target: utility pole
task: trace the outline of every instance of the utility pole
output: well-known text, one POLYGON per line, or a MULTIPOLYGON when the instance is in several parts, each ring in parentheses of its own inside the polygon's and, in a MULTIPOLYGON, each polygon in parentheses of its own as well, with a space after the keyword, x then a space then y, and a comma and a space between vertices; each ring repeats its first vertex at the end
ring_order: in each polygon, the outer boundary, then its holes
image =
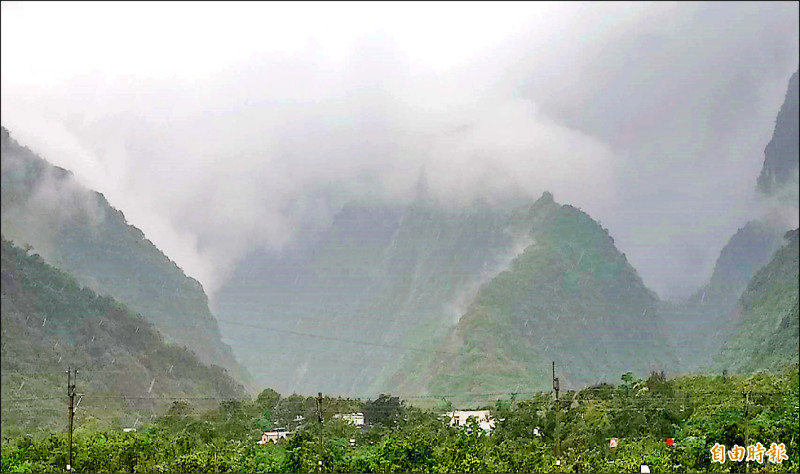
POLYGON ((322 435, 322 425, 323 419, 321 409, 322 411, 322 402, 323 398, 321 392, 318 392, 318 396, 316 399, 316 406, 317 410, 318 420, 320 424, 319 429, 319 436, 318 438, 319 442, 319 446, 320 458, 318 462, 319 472, 322 472, 323 464, 322 458, 323 454, 322 435))
POLYGON ((68 369, 67 373, 68 375, 68 385, 67 392, 69 399, 68 413, 69 421, 68 441, 69 447, 68 463, 65 469, 70 473, 72 469, 72 440, 74 411, 75 384, 77 380, 78 369, 75 369, 74 374, 74 381, 71 369, 68 369))
MULTIPOLYGON (((745 445, 746 447, 748 442, 749 428, 750 423, 748 418, 749 400, 749 392, 745 390, 744 394, 745 400, 745 406, 744 417, 746 425, 745 426, 745 445)), ((750 472, 749 467, 749 462, 746 458, 746 468, 745 472, 748 473, 750 472)))
POLYGON ((553 381, 553 388, 555 392, 556 421, 555 431, 556 443, 556 465, 560 467, 560 431, 559 420, 560 416, 559 395, 559 379, 555 375, 555 361, 552 362, 553 373, 552 377, 553 381))

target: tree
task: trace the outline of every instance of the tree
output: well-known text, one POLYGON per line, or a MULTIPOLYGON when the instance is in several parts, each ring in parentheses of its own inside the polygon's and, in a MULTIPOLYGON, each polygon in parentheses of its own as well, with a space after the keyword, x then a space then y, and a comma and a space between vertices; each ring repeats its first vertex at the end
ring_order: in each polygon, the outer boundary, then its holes
POLYGON ((393 397, 390 395, 381 394, 375 401, 367 401, 364 411, 366 424, 379 424, 388 427, 395 426, 404 413, 405 409, 404 402, 400 401, 399 397, 393 397))
POLYGON ((260 411, 267 410, 273 410, 279 401, 281 396, 278 392, 270 388, 266 388, 256 397, 255 404, 260 411))
POLYGON ((298 424, 294 421, 300 416, 308 418, 309 412, 313 406, 309 401, 314 399, 312 398, 307 399, 297 394, 293 394, 285 398, 281 398, 273 409, 272 413, 274 422, 277 426, 284 427, 291 430, 296 427, 291 424, 298 424))
POLYGON ((279 393, 271 388, 267 388, 260 393, 252 405, 252 409, 250 415, 254 420, 255 426, 262 431, 269 431, 272 427, 273 415, 281 397, 279 393))

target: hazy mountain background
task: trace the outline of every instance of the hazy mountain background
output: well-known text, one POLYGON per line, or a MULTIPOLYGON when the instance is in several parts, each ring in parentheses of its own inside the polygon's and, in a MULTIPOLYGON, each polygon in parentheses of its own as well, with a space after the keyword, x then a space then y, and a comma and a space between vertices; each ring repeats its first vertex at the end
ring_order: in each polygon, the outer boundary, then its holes
POLYGON ((797 312, 786 282, 793 280, 786 231, 798 228, 798 4, 774 2, 627 4, 315 4, 313 8, 284 4, 193 4, 191 23, 181 6, 2 3, 2 222, 4 235, 99 294, 108 294, 153 323, 166 341, 187 346, 204 363, 220 365, 247 388, 367 396, 387 391, 415 396, 492 394, 548 388, 549 362, 556 359, 565 388, 617 378, 625 371, 752 370, 790 360, 784 339, 765 352, 780 328, 795 329, 797 312), (748 346, 746 328, 756 328, 761 341, 748 346), (751 361, 734 364, 731 353, 751 361))
POLYGON ((707 367, 725 339, 734 329, 732 322, 737 301, 755 273, 772 258, 774 252, 784 244, 783 235, 787 230, 782 222, 755 220, 749 222, 735 233, 722 249, 710 281, 686 300, 678 303, 662 302, 662 311, 667 334, 681 360, 680 368, 684 371, 695 371, 703 367, 707 367))
POLYGON ((768 196, 773 196, 789 190, 795 189, 795 193, 790 193, 784 198, 791 203, 792 197, 796 203, 798 196, 796 190, 798 178, 797 174, 798 166, 796 158, 798 154, 798 140, 800 107, 799 109, 800 98, 798 94, 798 72, 796 71, 790 79, 785 100, 777 116, 775 130, 772 137, 765 150, 765 160, 760 174, 758 178, 758 187, 760 192, 768 196))
MULTIPOLYGON (((761 268, 771 261, 776 251, 786 244, 784 237, 787 231, 797 226, 798 206, 798 166, 800 159, 798 152, 798 98, 799 94, 797 72, 789 80, 784 101, 777 114, 772 137, 765 148, 762 169, 757 181, 757 188, 764 206, 760 216, 748 222, 733 235, 720 253, 709 282, 683 302, 662 304, 667 332, 681 359, 680 370, 689 371, 710 368, 723 343, 729 339, 758 337, 736 322, 741 318, 743 293, 761 268)), ((742 366, 729 360, 726 362, 737 367, 742 366)), ((791 293, 783 296, 791 300, 791 293)), ((787 318, 798 318, 789 314, 787 318)))
POLYGON ((352 201, 386 201, 404 206, 411 202, 421 166, 426 168, 432 194, 445 206, 469 207, 477 197, 491 202, 521 194, 534 201, 547 189, 565 203, 580 207, 608 227, 647 285, 665 299, 685 299, 707 281, 725 241, 760 211, 753 184, 790 76, 798 69, 798 6, 790 2, 702 2, 651 4, 576 3, 554 4, 319 4, 310 9, 294 4, 199 4, 189 25, 181 6, 3 3, 1 107, 5 126, 22 142, 104 196, 206 290, 212 300, 243 257, 258 250, 276 254, 312 227, 322 232, 345 204, 352 201))
POLYGON ((468 209, 443 209, 427 200, 423 176, 416 200, 402 210, 390 205, 352 203, 344 208, 334 219, 330 229, 305 248, 294 248, 279 258, 268 259, 262 256, 246 259, 229 282, 220 291, 213 307, 221 319, 221 326, 240 359, 251 367, 257 381, 286 390, 313 390, 314 385, 329 391, 364 394, 389 387, 385 381, 396 370, 398 359, 408 352, 436 350, 431 341, 455 322, 480 284, 505 267, 530 239, 519 230, 511 209, 477 205, 468 209), (258 332, 265 336, 256 343, 247 336, 262 327, 273 329, 258 332))
POLYGON ((30 246, 50 264, 72 275, 83 285, 102 295, 109 295, 122 302, 154 324, 167 340, 189 348, 205 364, 215 364, 228 369, 233 377, 242 381, 249 381, 245 370, 237 363, 229 346, 221 342, 218 324, 208 308, 207 297, 198 281, 189 277, 135 227, 128 224, 122 212, 112 208, 102 194, 88 190, 75 181, 71 172, 52 165, 15 141, 4 127, 0 132, 0 161, 2 168, 2 226, 4 236, 17 244, 30 246))
POLYGON ((79 369, 76 388, 81 397, 76 414, 76 424, 96 429, 140 427, 167 408, 175 398, 196 398, 219 400, 242 397, 244 388, 219 367, 203 365, 190 350, 166 342, 153 324, 110 297, 99 295, 82 285, 73 277, 45 263, 40 255, 16 246, 2 238, 2 359, 2 416, 4 437, 63 430, 65 421, 66 368, 79 369))
POLYGON ((401 386, 413 393, 420 390, 429 394, 477 394, 489 399, 515 392, 548 389, 551 385, 550 361, 557 361, 561 385, 565 389, 613 379, 626 371, 643 374, 677 366, 675 356, 666 339, 658 317, 658 298, 643 283, 624 255, 617 250, 608 231, 577 208, 556 203, 549 192, 518 213, 518 221, 530 243, 508 268, 484 284, 470 301, 433 360, 420 359, 395 375, 401 386))
MULTIPOLYGON (((738 331, 736 309, 740 296, 756 273, 773 258, 797 214, 797 203, 786 198, 797 192, 797 179, 783 177, 768 191, 762 191, 762 215, 745 223, 722 248, 708 283, 682 302, 661 301, 613 245, 600 251, 591 236, 609 234, 587 214, 549 218, 552 196, 539 199, 530 212, 514 199, 502 206, 477 203, 466 211, 447 210, 430 198, 427 174, 421 174, 416 187, 417 196, 402 215, 389 205, 350 205, 334 218, 331 228, 302 249, 298 247, 271 260, 257 256, 243 260, 230 282, 220 289, 215 305, 239 357, 254 371, 259 382, 290 390, 313 391, 314 387, 346 393, 398 390, 411 394, 459 394, 547 388, 547 362, 558 359, 567 386, 614 379, 616 372, 662 370, 685 372, 709 368, 724 342, 738 331), (247 334, 260 329, 267 338, 253 345, 247 334), (586 275, 571 267, 570 260, 589 266, 586 275), (552 243, 541 247, 540 238, 552 243), (485 294, 495 295, 488 303, 485 294)), ((797 101, 797 81, 792 77, 774 126, 773 138, 764 150, 763 168, 782 162, 780 173, 796 174, 800 160, 793 149, 777 149, 773 144, 795 126, 798 116, 785 113, 797 101)))
POLYGON ((717 369, 740 371, 778 370, 788 363, 797 363, 800 352, 800 342, 798 311, 798 228, 787 233, 788 243, 779 250, 768 264, 757 272, 739 299, 731 333, 715 358, 715 365, 717 369))

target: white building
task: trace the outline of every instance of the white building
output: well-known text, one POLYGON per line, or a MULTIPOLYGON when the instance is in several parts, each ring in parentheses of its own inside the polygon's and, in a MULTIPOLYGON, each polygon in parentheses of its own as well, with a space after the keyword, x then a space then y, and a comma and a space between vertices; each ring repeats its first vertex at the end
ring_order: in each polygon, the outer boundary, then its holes
POLYGON ((477 420, 481 429, 488 432, 494 429, 495 425, 495 421, 488 410, 477 410, 473 411, 455 411, 447 413, 446 416, 450 416, 450 426, 456 425, 463 426, 467 424, 467 420, 471 417, 475 417, 477 420))
POLYGON ((364 415, 361 411, 356 413, 342 414, 335 414, 333 418, 339 418, 349 423, 359 427, 364 425, 364 415))

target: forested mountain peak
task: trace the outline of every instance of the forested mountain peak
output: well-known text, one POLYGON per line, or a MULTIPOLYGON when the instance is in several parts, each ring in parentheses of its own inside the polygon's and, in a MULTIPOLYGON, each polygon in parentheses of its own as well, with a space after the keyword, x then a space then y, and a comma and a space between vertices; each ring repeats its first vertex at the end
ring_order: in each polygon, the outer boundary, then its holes
POLYGON ((649 370, 674 367, 675 360, 662 334, 657 314, 657 297, 643 283, 635 270, 617 249, 610 234, 587 214, 575 206, 557 204, 547 191, 540 199, 523 210, 530 244, 512 260, 507 268, 482 285, 463 313, 454 329, 439 346, 443 349, 430 361, 417 356, 417 364, 428 365, 421 377, 409 369, 397 374, 398 383, 404 388, 424 387, 429 394, 454 393, 479 397, 485 392, 514 391, 546 388, 549 384, 547 367, 553 359, 560 366, 563 386, 567 387, 613 379, 625 371, 645 373, 649 370))

